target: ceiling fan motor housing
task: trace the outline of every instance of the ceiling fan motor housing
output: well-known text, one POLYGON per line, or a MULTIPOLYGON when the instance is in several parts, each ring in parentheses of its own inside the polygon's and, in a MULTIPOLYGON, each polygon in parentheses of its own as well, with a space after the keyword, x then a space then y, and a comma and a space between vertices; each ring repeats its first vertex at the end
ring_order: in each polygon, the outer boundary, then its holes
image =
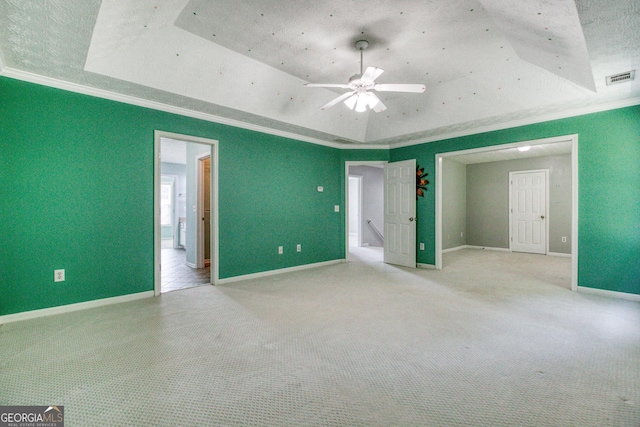
POLYGON ((364 50, 368 48, 369 44, 369 42, 365 40, 360 40, 356 42, 355 47, 360 50, 364 50))

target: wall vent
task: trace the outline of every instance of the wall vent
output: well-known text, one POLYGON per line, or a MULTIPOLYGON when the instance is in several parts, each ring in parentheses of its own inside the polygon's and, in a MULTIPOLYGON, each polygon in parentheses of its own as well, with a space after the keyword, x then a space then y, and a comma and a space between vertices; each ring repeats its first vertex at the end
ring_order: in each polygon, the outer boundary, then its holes
POLYGON ((614 75, 606 77, 606 84, 607 86, 615 84, 623 83, 625 82, 634 80, 635 76, 635 70, 631 71, 614 75))

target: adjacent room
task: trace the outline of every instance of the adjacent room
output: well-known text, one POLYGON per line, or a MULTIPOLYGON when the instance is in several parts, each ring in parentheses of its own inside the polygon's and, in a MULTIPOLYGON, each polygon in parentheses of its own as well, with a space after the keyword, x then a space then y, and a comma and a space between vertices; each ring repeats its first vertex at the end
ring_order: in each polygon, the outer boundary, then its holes
POLYGON ((55 412, 70 425, 343 426, 640 426, 640 80, 640 12, 636 1, 589 1, 505 2, 501 0, 364 1, 220 1, 48 0, 44 2, 0 1, 0 293, 0 420, 32 408, 55 412))

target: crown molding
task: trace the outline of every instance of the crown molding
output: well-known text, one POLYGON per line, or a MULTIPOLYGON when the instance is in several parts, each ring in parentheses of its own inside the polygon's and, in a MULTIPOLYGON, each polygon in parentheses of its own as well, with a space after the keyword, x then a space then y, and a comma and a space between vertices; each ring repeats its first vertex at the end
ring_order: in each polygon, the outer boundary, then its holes
POLYGON ((444 133, 431 137, 411 140, 394 144, 389 144, 389 148, 393 149, 456 138, 512 128, 579 116, 594 113, 640 105, 640 96, 623 100, 608 102, 590 106, 571 109, 556 113, 551 113, 525 119, 515 120, 493 125, 482 126, 455 132, 444 133))
POLYGON ((640 105, 640 97, 636 97, 618 101, 613 101, 585 107, 576 108, 555 113, 545 114, 527 119, 515 120, 498 124, 476 127, 460 131, 444 133, 425 138, 418 138, 403 142, 386 144, 359 143, 351 144, 338 143, 262 126, 175 106, 131 96, 44 76, 7 67, 0 52, 0 76, 11 78, 54 88, 124 103, 225 125, 300 141, 342 150, 388 150, 450 139, 529 125, 632 106, 640 105))
MULTIPOLYGON (((66 81, 19 70, 4 66, 0 57, 0 76, 6 77, 68 91, 138 106, 179 115, 263 133, 339 149, 349 149, 353 148, 342 144, 301 135, 291 132, 283 131, 210 114, 135 97, 66 81)), ((371 146, 371 147, 388 149, 388 145, 371 146)))

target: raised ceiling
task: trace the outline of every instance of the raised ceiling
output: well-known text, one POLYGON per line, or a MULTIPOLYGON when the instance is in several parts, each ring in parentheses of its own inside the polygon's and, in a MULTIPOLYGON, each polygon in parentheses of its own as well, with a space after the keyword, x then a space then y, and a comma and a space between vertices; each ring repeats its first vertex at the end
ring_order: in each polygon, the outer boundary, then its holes
POLYGON ((172 111, 330 145, 398 146, 640 103, 640 84, 638 80, 606 87, 604 77, 640 68, 640 3, 636 0, 541 0, 522 2, 494 0, 294 1, 271 0, 229 1, 189 0, 50 0, 39 2, 0 0, 0 72, 6 76, 65 86, 80 91, 87 90, 172 111), (375 65, 385 70, 377 83, 424 83, 428 89, 422 94, 379 93, 388 109, 381 113, 355 113, 341 103, 327 110, 319 109, 341 91, 302 87, 304 83, 344 83, 359 70, 359 53, 353 45, 361 38, 371 42, 364 56, 364 66, 375 65))

